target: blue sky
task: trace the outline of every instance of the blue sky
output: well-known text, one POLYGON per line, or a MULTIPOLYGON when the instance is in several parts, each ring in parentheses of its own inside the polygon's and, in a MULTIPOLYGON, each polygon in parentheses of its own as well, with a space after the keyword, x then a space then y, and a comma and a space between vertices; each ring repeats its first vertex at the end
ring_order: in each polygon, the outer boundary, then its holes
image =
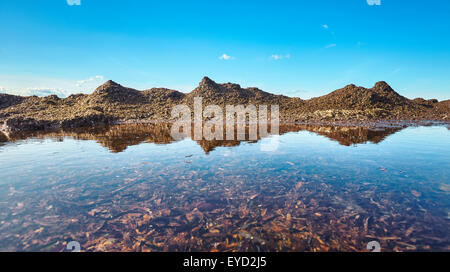
POLYGON ((167 87, 187 92, 195 88, 204 75, 218 82, 235 82, 245 87, 256 86, 267 91, 306 98, 322 95, 351 83, 371 88, 376 81, 385 80, 400 93, 410 98, 416 97, 450 99, 450 1, 436 0, 381 0, 381 5, 369 5, 366 0, 264 1, 122 1, 100 0, 48 0, 44 1, 0 0, 0 92, 23 94, 42 94, 55 93, 62 95, 81 92, 89 93, 108 78, 133 88, 167 87))

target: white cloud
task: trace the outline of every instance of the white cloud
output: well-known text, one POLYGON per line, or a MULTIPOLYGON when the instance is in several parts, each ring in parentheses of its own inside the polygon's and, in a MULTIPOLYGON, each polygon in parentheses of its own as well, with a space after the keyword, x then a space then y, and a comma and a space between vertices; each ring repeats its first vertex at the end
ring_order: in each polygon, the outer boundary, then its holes
POLYGON ((276 54, 274 54, 270 56, 271 61, 272 60, 276 60, 289 59, 291 58, 291 55, 290 54, 282 55, 276 54))
POLYGON ((6 87, 0 86, 0 93, 4 93, 25 96, 33 96, 31 95, 41 96, 56 95, 61 98, 66 97, 72 94, 81 93, 87 94, 92 92, 96 88, 104 82, 104 77, 100 75, 90 77, 83 80, 70 80, 46 78, 20 77, 22 76, 14 77, 2 77, 0 74, 0 80, 6 83, 6 87))
POLYGON ((322 24, 322 28, 325 29, 323 30, 331 34, 331 36, 335 39, 336 37, 335 32, 331 30, 330 26, 326 24, 324 24, 323 26, 322 24))
POLYGON ((103 81, 104 81, 104 77, 100 75, 96 75, 96 76, 91 77, 87 79, 77 81, 75 85, 78 87, 82 87, 89 83, 97 82, 99 83, 103 81))
POLYGON ((231 60, 235 59, 235 58, 226 54, 224 54, 220 56, 219 59, 224 60, 231 60))
POLYGON ((289 90, 281 92, 281 94, 291 97, 298 97, 303 99, 307 99, 311 97, 311 92, 307 90, 295 89, 291 90, 289 90))
POLYGON ((327 48, 332 48, 337 46, 337 44, 333 43, 334 44, 330 44, 324 47, 326 48, 329 49, 327 48))
POLYGON ((0 92, 14 95, 27 96, 34 96, 43 97, 51 95, 56 95, 59 97, 67 97, 68 93, 60 89, 42 88, 28 88, 20 90, 11 90, 0 87, 0 92))
POLYGON ((75 5, 80 6, 81 4, 81 0, 67 0, 67 4, 71 6, 75 5))
POLYGON ((56 95, 59 97, 66 97, 67 95, 67 93, 62 90, 58 89, 54 89, 38 88, 29 88, 25 90, 25 95, 34 95, 42 97, 52 95, 56 95))

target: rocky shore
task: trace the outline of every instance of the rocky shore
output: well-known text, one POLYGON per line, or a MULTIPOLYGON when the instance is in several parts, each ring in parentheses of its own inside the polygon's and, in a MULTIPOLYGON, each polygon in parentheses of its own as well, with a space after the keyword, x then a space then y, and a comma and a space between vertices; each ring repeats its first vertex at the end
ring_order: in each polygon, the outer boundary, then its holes
MULTIPOLYGON (((280 123, 285 124, 299 123, 306 124, 319 123, 323 124, 344 123, 390 123, 407 122, 411 123, 436 122, 450 123, 450 100, 440 101, 434 99, 428 100, 417 98, 412 100, 402 96, 396 92, 385 82, 377 82, 373 88, 358 87, 352 84, 323 96, 306 100, 268 93, 257 88, 242 88, 239 84, 229 83, 219 84, 210 79, 205 77, 195 89, 189 93, 184 93, 174 90, 162 88, 154 88, 142 91, 124 87, 112 81, 108 81, 96 89, 92 94, 86 95, 82 94, 72 95, 66 98, 60 98, 54 95, 43 97, 32 96, 24 97, 5 94, 0 94, 0 130, 5 132, 28 131, 64 128, 70 128, 129 123, 169 122, 173 121, 170 116, 172 108, 176 105, 186 104, 193 108, 193 99, 198 96, 203 97, 203 106, 214 104, 222 106, 229 105, 280 105, 280 123)), ((0 139, 7 137, 0 134, 0 139)))
MULTIPOLYGON (((44 139, 48 138, 59 139, 67 137, 79 140, 94 140, 114 153, 118 153, 124 151, 130 146, 138 145, 142 143, 169 144, 177 141, 171 135, 171 124, 167 123, 158 123, 156 124, 130 124, 64 129, 28 131, 10 132, 0 133, 0 137, 5 136, 5 141, 16 142, 30 138, 39 139, 44 139)), ((343 145, 347 146, 369 142, 374 143, 378 143, 393 134, 406 128, 408 126, 378 127, 348 126, 329 126, 308 124, 310 125, 281 125, 279 129, 279 134, 281 135, 292 132, 306 131, 326 137, 343 145)), ((263 138, 259 135, 258 139, 253 141, 248 140, 244 141, 240 141, 235 138, 232 140, 195 140, 193 133, 189 137, 200 145, 206 154, 218 147, 225 147, 237 146, 244 142, 257 142, 263 138)))

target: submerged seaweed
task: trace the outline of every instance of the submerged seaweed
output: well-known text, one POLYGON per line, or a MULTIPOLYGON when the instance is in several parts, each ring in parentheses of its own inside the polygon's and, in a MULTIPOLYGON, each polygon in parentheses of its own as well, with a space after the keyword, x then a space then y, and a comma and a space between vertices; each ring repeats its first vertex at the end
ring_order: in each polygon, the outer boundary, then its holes
POLYGON ((64 251, 68 241, 79 241, 83 251, 365 251, 368 241, 379 240, 383 251, 408 251, 449 250, 449 159, 448 130, 441 127, 401 129, 397 128, 384 128, 293 126, 281 128, 280 147, 277 152, 267 153, 259 151, 257 142, 221 141, 212 142, 187 140, 176 142, 172 141, 167 125, 126 125, 83 130, 8 135, 10 142, 0 148, 0 251, 64 251), (384 142, 387 136, 397 133, 397 138, 384 142), (109 149, 108 153, 95 142, 109 149))

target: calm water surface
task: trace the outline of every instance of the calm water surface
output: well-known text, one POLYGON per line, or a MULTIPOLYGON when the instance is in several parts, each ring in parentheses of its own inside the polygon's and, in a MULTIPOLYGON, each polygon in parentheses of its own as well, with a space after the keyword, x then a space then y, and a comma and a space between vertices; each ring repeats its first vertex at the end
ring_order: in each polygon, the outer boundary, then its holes
POLYGON ((167 125, 129 125, 109 128, 41 133, 30 135, 9 135, 11 141, 0 145, 0 251, 63 251, 68 241, 79 241, 83 250, 94 251, 365 251, 368 241, 379 241, 383 251, 407 251, 450 250, 450 130, 444 126, 376 129, 348 127, 322 127, 308 126, 283 128, 278 150, 264 153, 260 146, 270 139, 251 142, 226 141, 216 142, 185 140, 172 142, 167 125))

